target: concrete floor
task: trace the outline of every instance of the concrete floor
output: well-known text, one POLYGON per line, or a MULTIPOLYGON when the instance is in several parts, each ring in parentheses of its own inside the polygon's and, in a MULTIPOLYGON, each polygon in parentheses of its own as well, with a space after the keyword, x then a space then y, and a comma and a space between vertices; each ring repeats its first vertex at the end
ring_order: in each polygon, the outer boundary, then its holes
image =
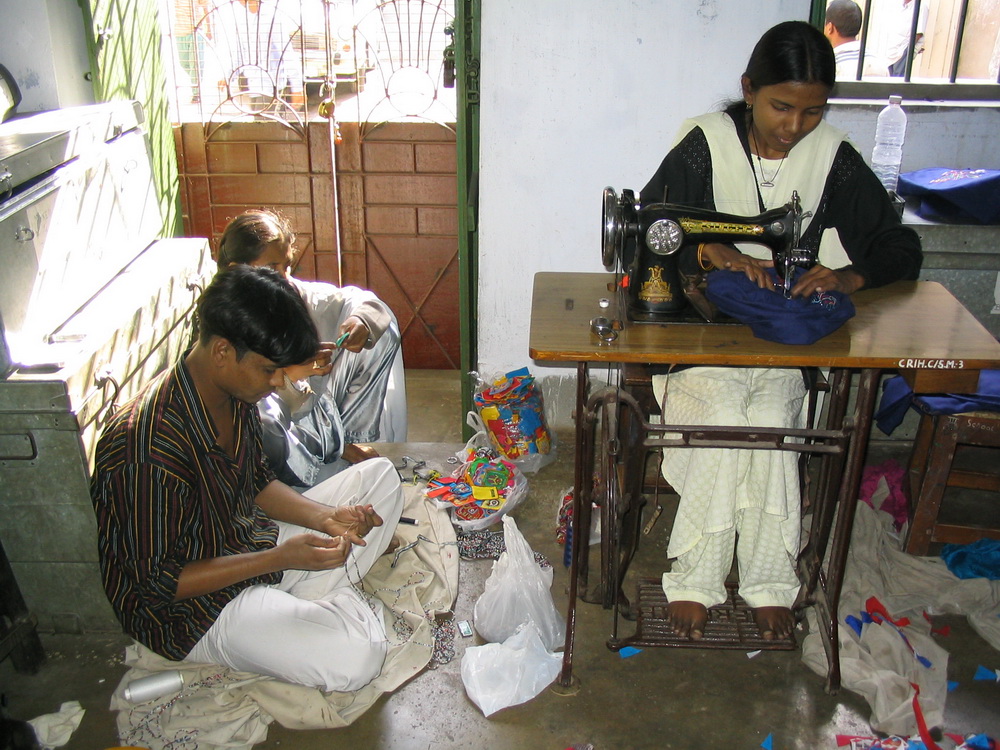
MULTIPOLYGON (((294 731, 272 723, 267 740, 255 748, 377 748, 389 750, 421 750, 429 748, 515 748, 556 750, 589 744, 596 750, 631 750, 673 748, 756 748, 772 733, 774 750, 836 747, 835 734, 870 735, 868 705, 857 695, 844 690, 834 697, 824 694, 822 679, 801 664, 798 652, 765 652, 750 660, 743 652, 690 649, 647 649, 626 660, 604 646, 611 629, 610 613, 591 603, 578 607, 575 676, 580 684, 571 696, 548 689, 531 702, 485 717, 466 696, 460 674, 461 656, 474 639, 457 638, 455 660, 420 675, 381 701, 349 727, 337 730, 294 731)), ((0 692, 6 693, 9 715, 24 719, 56 711, 63 701, 78 700, 88 710, 68 749, 97 750, 117 745, 113 714, 107 709, 109 697, 125 670, 120 661, 127 640, 119 635, 42 635, 49 659, 37 675, 16 675, 8 660, 0 665, 0 692)), ((942 645, 951 652, 949 678, 961 682, 961 689, 949 695, 945 730, 958 733, 981 732, 1000 738, 1000 694, 995 684, 970 681, 978 665, 999 666, 1000 655, 969 628, 962 617, 945 617, 953 632, 942 645)), ((440 461, 461 442, 458 373, 420 371, 407 373, 411 444, 397 447, 405 454, 440 461)), ((560 436, 556 461, 529 478, 530 496, 514 515, 531 546, 555 564, 553 593, 558 609, 565 611, 567 574, 554 533, 558 503, 572 483, 572 447, 567 436, 560 436)), ((456 619, 472 619, 473 605, 490 571, 491 561, 462 561, 456 619)), ((644 543, 633 570, 646 576, 658 573, 663 565, 669 514, 665 514, 644 543)))

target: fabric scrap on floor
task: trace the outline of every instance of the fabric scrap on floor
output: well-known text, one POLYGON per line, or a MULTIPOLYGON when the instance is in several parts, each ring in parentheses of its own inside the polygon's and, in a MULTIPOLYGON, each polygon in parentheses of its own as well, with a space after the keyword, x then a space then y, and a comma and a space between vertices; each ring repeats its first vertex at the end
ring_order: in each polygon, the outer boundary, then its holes
POLYGON ((51 748, 58 748, 67 744, 82 721, 85 711, 78 701, 69 701, 61 704, 59 711, 37 717, 28 721, 35 733, 39 745, 47 750, 51 748))
POLYGON ((945 544, 941 550, 941 557, 946 563, 950 571, 960 579, 965 579, 981 577, 993 580, 1000 580, 1000 539, 983 538, 968 544, 945 544))
MULTIPOLYGON (((918 732, 914 700, 918 685, 919 703, 928 726, 942 726, 947 688, 948 654, 931 635, 931 624, 922 614, 964 614, 974 630, 994 647, 1000 649, 1000 582, 981 578, 961 580, 952 574, 941 559, 908 555, 901 550, 901 536, 893 530, 893 517, 877 509, 890 490, 883 478, 871 505, 858 501, 838 613, 842 686, 863 696, 872 708, 870 723, 876 731, 910 737, 918 732), (905 617, 910 621, 904 628, 867 616, 866 602, 874 596, 897 621, 905 617), (861 623, 858 630, 848 624, 851 617, 861 623)), ((808 667, 825 678, 828 665, 813 607, 806 611, 810 629, 802 645, 802 660, 808 667)))
MULTIPOLYGON (((507 550, 503 530, 479 530, 459 530, 457 534, 457 541, 462 560, 492 559, 497 560, 507 550)), ((533 552, 536 563, 544 569, 551 568, 552 564, 545 556, 537 552, 533 552)))
POLYGON ((268 725, 275 720, 288 729, 336 728, 349 725, 371 707, 380 696, 401 686, 435 661, 435 616, 450 614, 458 589, 458 552, 455 532, 446 511, 433 508, 422 497, 422 487, 405 486, 404 515, 420 518, 418 526, 400 525, 396 532, 402 543, 396 553, 383 555, 364 579, 364 589, 372 598, 372 603, 381 607, 390 647, 380 676, 355 693, 328 692, 215 665, 170 661, 137 644, 127 647, 125 662, 130 668, 113 693, 110 708, 118 712, 117 723, 120 742, 156 750, 177 747, 193 750, 248 748, 266 739, 268 725), (134 680, 164 670, 180 670, 185 678, 183 690, 139 705, 125 700, 124 687, 134 680))

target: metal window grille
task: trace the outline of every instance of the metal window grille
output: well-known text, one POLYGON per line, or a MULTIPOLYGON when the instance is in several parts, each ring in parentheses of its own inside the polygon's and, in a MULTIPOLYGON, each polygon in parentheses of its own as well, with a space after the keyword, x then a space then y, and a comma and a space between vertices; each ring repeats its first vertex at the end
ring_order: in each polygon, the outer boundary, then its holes
POLYGON ((340 112, 356 111, 359 118, 421 116, 440 119, 442 106, 450 113, 445 119, 454 120, 454 93, 444 91, 450 86, 445 64, 454 14, 454 0, 160 0, 173 53, 174 113, 176 121, 224 122, 233 119, 270 119, 302 131, 305 121, 323 117, 321 103, 355 95, 356 106, 340 112))
MULTIPOLYGON (((955 100, 1000 100, 1000 0, 881 0, 856 0, 863 17, 855 68, 850 76, 838 75, 837 96, 851 98, 882 98, 889 93, 904 93, 910 99, 955 100), (893 21, 907 23, 904 53, 899 59, 894 75, 889 75, 888 66, 897 61, 884 58, 886 37, 904 32, 902 26, 894 32, 886 26, 893 21), (878 74, 879 65, 884 65, 885 73, 878 74)), ((818 27, 824 28, 827 0, 813 0, 813 19, 818 27)))

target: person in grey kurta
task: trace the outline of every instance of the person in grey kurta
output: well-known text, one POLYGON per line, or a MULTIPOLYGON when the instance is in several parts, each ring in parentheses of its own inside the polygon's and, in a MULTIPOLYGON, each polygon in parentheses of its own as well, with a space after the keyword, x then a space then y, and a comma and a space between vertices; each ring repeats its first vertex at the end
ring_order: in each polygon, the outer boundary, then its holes
POLYGON ((371 291, 352 286, 339 287, 330 283, 300 280, 291 276, 295 237, 285 217, 273 210, 255 209, 243 212, 228 224, 220 240, 217 262, 221 269, 236 263, 270 267, 283 274, 298 290, 306 302, 323 343, 320 355, 312 362, 289 370, 283 386, 259 403, 266 456, 281 480, 292 485, 311 486, 347 465, 378 455, 374 450, 357 444, 406 440, 406 408, 399 329, 393 312, 371 291))

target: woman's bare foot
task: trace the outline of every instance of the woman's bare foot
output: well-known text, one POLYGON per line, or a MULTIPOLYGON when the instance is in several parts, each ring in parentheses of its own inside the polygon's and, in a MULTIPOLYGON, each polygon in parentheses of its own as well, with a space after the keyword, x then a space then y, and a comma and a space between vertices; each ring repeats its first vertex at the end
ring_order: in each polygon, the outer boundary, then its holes
POLYGON ((708 617, 707 607, 697 602, 687 601, 675 601, 668 603, 666 611, 666 620, 667 624, 675 635, 689 638, 693 640, 698 640, 702 638, 708 617))
POLYGON ((795 626, 795 619, 790 609, 786 607, 769 606, 771 607, 760 607, 753 610, 756 623, 764 640, 786 639, 790 637, 795 626))

